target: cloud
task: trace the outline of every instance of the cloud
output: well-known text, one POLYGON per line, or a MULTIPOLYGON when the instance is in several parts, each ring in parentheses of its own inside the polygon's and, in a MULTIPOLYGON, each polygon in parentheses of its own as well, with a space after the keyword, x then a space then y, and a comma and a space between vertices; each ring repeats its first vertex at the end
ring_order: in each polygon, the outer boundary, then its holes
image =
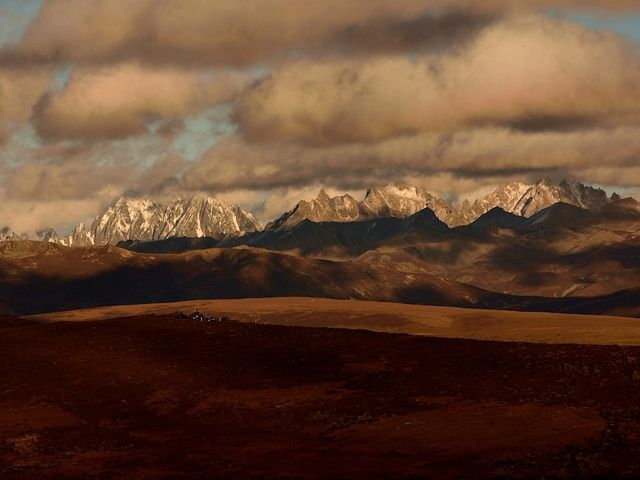
POLYGON ((164 142, 157 140, 146 142, 102 142, 85 144, 81 143, 55 142, 21 153, 27 159, 14 166, 0 164, 0 189, 10 198, 21 201, 87 200, 108 191, 115 195, 121 195, 127 192, 134 195, 175 195, 179 190, 179 180, 189 164, 183 158, 167 150, 168 140, 164 142), (144 157, 145 161, 141 161, 139 157, 144 157))
POLYGON ((156 196, 175 195, 179 188, 179 179, 182 175, 188 164, 183 158, 175 154, 169 154, 159 159, 151 166, 142 170, 136 178, 132 182, 130 187, 131 193, 144 194, 150 194, 156 196))
MULTIPOLYGON (((640 183, 640 166, 634 165, 628 165, 616 168, 612 168, 605 165, 603 166, 596 166, 584 169, 575 169, 573 172, 573 177, 583 182, 615 186, 614 189, 620 187, 626 190, 637 188, 640 183)), ((634 192, 630 194, 640 201, 640 189, 634 192)))
POLYGON ((330 0, 303 2, 296 0, 218 0, 214 2, 203 0, 139 0, 132 2, 121 0, 50 0, 45 3, 38 16, 28 29, 14 55, 25 59, 80 62, 109 61, 125 58, 143 58, 149 61, 163 62, 247 65, 286 50, 322 40, 337 31, 366 24, 372 21, 403 21, 420 15, 425 9, 423 0, 330 0))
POLYGON ((516 16, 494 23, 463 48, 445 54, 435 60, 425 56, 416 60, 396 55, 385 55, 352 61, 338 59, 326 61, 303 60, 284 65, 243 94, 237 106, 236 117, 248 139, 259 141, 292 141, 321 145, 339 143, 375 141, 415 132, 443 132, 487 125, 500 125, 523 130, 550 130, 584 128, 597 124, 637 123, 640 119, 640 58, 637 46, 610 32, 595 32, 575 25, 537 16, 516 16))
POLYGON ((497 185, 516 180, 533 181, 550 174, 555 178, 569 177, 582 181, 633 187, 640 184, 640 171, 636 163, 640 152, 640 129, 634 126, 578 132, 521 132, 503 128, 483 128, 446 135, 423 134, 392 139, 377 143, 340 145, 322 148, 288 144, 255 144, 236 137, 219 142, 197 163, 185 162, 173 155, 160 156, 157 161, 144 165, 126 150, 113 151, 113 147, 106 144, 72 148, 59 144, 49 144, 19 168, 5 168, 0 174, 5 179, 0 186, 0 217, 15 229, 65 225, 97 213, 98 209, 127 190, 142 194, 173 196, 198 191, 206 191, 232 203, 239 203, 267 222, 290 208, 300 199, 314 197, 321 186, 334 194, 350 192, 355 196, 366 189, 395 182, 415 184, 452 200, 476 197, 497 185), (77 217, 72 217, 71 206, 77 206, 77 217))
POLYGON ((116 198, 128 192, 134 192, 138 194, 173 195, 180 191, 176 185, 185 165, 183 159, 166 151, 170 140, 161 138, 153 140, 140 139, 109 142, 54 142, 30 149, 25 149, 15 156, 16 165, 0 162, 0 217, 2 225, 8 225, 19 233, 32 233, 37 229, 53 226, 65 232, 73 223, 93 217, 116 198))
POLYGON ((363 50, 377 49, 381 46, 406 46, 407 42, 423 43, 438 36, 443 27, 455 27, 451 32, 466 35, 468 29, 478 26, 474 16, 498 15, 504 12, 565 7, 620 9, 638 8, 635 0, 443 0, 433 2, 413 0, 169 0, 47 0, 18 46, 5 52, 5 58, 17 61, 106 62, 140 58, 151 62, 246 65, 267 60, 294 49, 331 50, 338 51, 345 46, 363 50))
POLYGON ((96 196, 99 192, 109 190, 116 190, 127 181, 135 167, 124 162, 110 163, 101 164, 88 161, 82 151, 70 152, 62 159, 26 162, 9 173, 4 185, 7 196, 16 200, 48 201, 53 200, 82 200, 96 196))
POLYGON ((124 185, 138 173, 138 166, 125 160, 117 161, 111 159, 107 150, 93 146, 75 147, 60 143, 55 143, 23 152, 24 159, 19 157, 14 160, 22 162, 17 166, 6 164, 0 172, 0 217, 2 226, 8 226, 17 233, 31 235, 37 230, 47 227, 55 227, 60 235, 74 223, 95 216, 97 212, 121 192, 124 185), (102 157, 101 161, 95 157, 102 157))
POLYGON ((235 189, 266 190, 282 188, 301 188, 310 184, 320 184, 346 190, 358 190, 395 181, 415 182, 415 178, 430 177, 446 174, 459 179, 473 178, 492 184, 496 178, 525 178, 535 179, 551 172, 580 178, 580 170, 601 167, 617 173, 622 182, 640 182, 633 172, 640 154, 640 127, 620 127, 608 129, 593 129, 586 131, 530 132, 515 131, 507 128, 478 128, 447 134, 425 134, 405 136, 368 144, 359 143, 320 147, 278 143, 266 144, 250 143, 236 137, 217 144, 186 172, 183 179, 183 189, 221 192, 235 189), (633 175, 623 180, 626 171, 633 175))
POLYGON ((47 0, 18 45, 0 47, 0 138, 32 118, 44 145, 27 128, 6 145, 3 157, 22 164, 0 161, 0 217, 23 229, 64 224, 84 218, 124 191, 168 195, 204 190, 252 209, 267 221, 303 198, 313 197, 321 186, 333 192, 359 191, 393 182, 411 182, 439 194, 471 198, 501 182, 536 179, 545 175, 633 187, 640 185, 640 62, 637 46, 610 32, 596 32, 568 23, 530 14, 553 8, 598 8, 609 13, 637 8, 637 0, 236 0, 47 0), (49 93, 50 69, 57 65, 74 69, 65 86, 49 93), (251 75, 238 74, 238 67, 269 76, 253 85, 251 75), (233 109, 238 130, 227 113, 233 109))
POLYGON ((116 138, 145 132, 149 123, 155 120, 171 121, 214 104, 230 100, 246 85, 247 77, 238 73, 224 72, 216 74, 165 67, 143 67, 136 63, 127 63, 110 66, 94 67, 79 67, 73 71, 68 84, 61 92, 50 95, 39 106, 36 122, 39 134, 47 138, 87 138, 91 139, 116 138))
POLYGON ((14 128, 27 121, 31 117, 33 108, 41 97, 48 89, 51 79, 50 70, 42 68, 0 68, 0 140, 14 128))
POLYGON ((18 200, 11 198, 5 198, 0 189, 0 217, 4 223, 0 227, 8 226, 11 230, 21 235, 30 235, 44 228, 53 227, 58 229, 57 234, 62 235, 66 233, 66 229, 80 220, 84 220, 95 217, 98 210, 111 201, 115 192, 104 192, 94 198, 79 200, 54 200, 50 201, 18 200))

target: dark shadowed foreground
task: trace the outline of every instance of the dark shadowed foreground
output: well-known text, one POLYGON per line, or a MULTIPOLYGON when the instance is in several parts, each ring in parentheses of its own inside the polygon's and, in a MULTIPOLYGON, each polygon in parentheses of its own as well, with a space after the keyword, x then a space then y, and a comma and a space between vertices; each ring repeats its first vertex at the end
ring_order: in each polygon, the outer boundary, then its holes
POLYGON ((403 478, 410 477, 465 478, 614 475, 636 477, 640 472, 640 347, 581 345, 547 345, 429 338, 362 331, 239 323, 209 323, 168 316, 143 316, 92 322, 25 324, 8 320, 0 338, 0 478, 132 478, 403 478))

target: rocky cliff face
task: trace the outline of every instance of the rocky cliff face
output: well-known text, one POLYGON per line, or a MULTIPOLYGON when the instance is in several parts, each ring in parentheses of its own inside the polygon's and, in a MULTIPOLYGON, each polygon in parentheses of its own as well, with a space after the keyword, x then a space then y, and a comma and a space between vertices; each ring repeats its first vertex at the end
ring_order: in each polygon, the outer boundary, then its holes
POLYGON ((138 199, 122 197, 111 205, 95 219, 91 226, 80 223, 66 240, 65 244, 79 246, 98 244, 114 244, 126 240, 156 240, 179 236, 192 237, 205 237, 222 238, 254 231, 262 228, 254 216, 237 206, 231 206, 215 198, 203 194, 199 194, 191 198, 176 200, 166 204, 148 198, 138 199))
POLYGON ((472 204, 466 201, 461 206, 457 220, 453 224, 448 222, 450 226, 464 225, 472 222, 485 213, 497 207, 507 212, 526 217, 530 217, 541 210, 560 202, 582 208, 589 209, 601 207, 612 201, 621 199, 616 193, 609 197, 603 190, 571 181, 564 180, 558 184, 554 184, 551 180, 545 178, 533 184, 528 184, 516 182, 498 188, 493 192, 482 199, 477 200, 472 204))
POLYGON ((368 190, 363 201, 358 201, 349 195, 329 197, 323 189, 315 199, 308 201, 304 200, 298 203, 294 209, 285 213, 275 221, 267 225, 267 229, 289 229, 306 219, 316 222, 342 222, 363 221, 378 218, 394 217, 399 218, 406 218, 426 208, 430 208, 441 218, 447 218, 452 214, 453 210, 449 203, 430 194, 421 188, 410 186, 396 186, 390 185, 383 188, 368 190))
POLYGON ((359 202, 348 194, 341 196, 331 197, 322 189, 316 198, 308 201, 304 200, 300 201, 291 211, 285 213, 275 220, 267 225, 266 229, 285 229, 290 228, 300 223, 306 219, 316 222, 340 222, 361 221, 367 219, 367 213, 359 202))
POLYGON ((451 227, 469 224, 496 207, 518 216, 529 217, 541 210, 559 202, 590 209, 599 207, 619 198, 615 194, 611 198, 602 190, 575 182, 563 181, 556 185, 547 178, 533 184, 513 183, 498 188, 487 196, 472 203, 465 201, 460 208, 455 208, 448 202, 431 194, 419 187, 390 185, 383 188, 368 190, 364 200, 359 201, 348 195, 330 198, 323 189, 314 200, 299 202, 294 209, 284 214, 275 221, 268 225, 266 229, 289 229, 306 219, 316 222, 341 222, 360 221, 387 217, 406 218, 426 208, 431 209, 437 217, 451 227))
POLYGON ((446 223, 455 215, 455 211, 448 202, 432 195, 422 188, 411 186, 396 186, 390 185, 380 189, 373 189, 368 191, 362 203, 363 207, 367 212, 370 218, 383 217, 389 217, 406 218, 426 208, 430 209, 435 213, 438 218, 446 223))
MULTIPOLYGON (((458 208, 418 187, 389 185, 385 187, 368 190, 364 199, 359 201, 349 195, 331 197, 322 189, 315 199, 300 201, 293 209, 267 225, 267 230, 289 230, 307 219, 316 222, 355 222, 388 217, 407 218, 424 209, 431 209, 438 218, 450 227, 470 224, 484 214, 496 208, 521 217, 529 217, 550 206, 560 202, 586 209, 598 208, 620 198, 615 194, 610 197, 603 190, 575 182, 565 181, 555 184, 547 178, 533 184, 513 183, 499 187, 490 194, 473 202, 466 201, 458 208)), ((237 206, 232 206, 205 194, 199 194, 189 198, 181 198, 168 202, 162 202, 149 198, 120 198, 98 215, 92 225, 78 224, 70 235, 61 242, 67 245, 115 244, 128 240, 160 240, 172 237, 209 237, 221 239, 261 230, 261 226, 254 216, 237 206)), ((7 226, 0 229, 0 240, 37 240, 57 243, 61 241, 54 229, 48 228, 27 234, 18 234, 7 226)))

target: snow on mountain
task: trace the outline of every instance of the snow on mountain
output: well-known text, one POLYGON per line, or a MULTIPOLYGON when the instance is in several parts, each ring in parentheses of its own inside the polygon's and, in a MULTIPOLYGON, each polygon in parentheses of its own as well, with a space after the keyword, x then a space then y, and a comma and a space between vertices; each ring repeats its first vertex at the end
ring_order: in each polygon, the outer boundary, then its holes
POLYGON ((178 201, 173 203, 169 206, 171 230, 163 234, 167 237, 181 236, 186 237, 209 237, 232 236, 261 229, 261 225, 252 214, 246 212, 236 205, 230 206, 221 201, 203 194, 199 194, 184 202, 178 201))
POLYGON ((318 196, 314 199, 308 201, 304 200, 300 201, 291 211, 285 213, 275 220, 267 225, 266 229, 274 230, 279 229, 288 229, 300 223, 306 219, 316 222, 339 222, 362 221, 368 218, 366 212, 362 207, 361 203, 348 194, 342 196, 330 197, 324 190, 320 190, 318 196))
MULTIPOLYGON (((306 219, 316 222, 352 222, 384 217, 406 218, 426 208, 431 209, 439 219, 451 227, 472 223, 482 215, 496 208, 519 216, 530 217, 543 209, 560 202, 586 209, 598 208, 621 198, 614 193, 610 198, 603 190, 565 179, 557 185, 547 178, 532 184, 516 182, 502 186, 483 198, 472 202, 466 201, 458 208, 418 187, 405 185, 394 185, 368 190, 364 199, 359 201, 349 195, 331 197, 323 190, 312 200, 299 202, 296 207, 266 226, 268 230, 291 229, 306 219)), ((99 215, 90 226, 80 223, 62 242, 53 229, 47 228, 28 234, 18 234, 8 227, 0 228, 0 240, 36 240, 80 246, 98 244, 114 244, 126 240, 157 240, 172 237, 211 237, 220 239, 260 230, 261 226, 254 216, 237 206, 231 206, 205 194, 198 194, 190 198, 181 198, 165 203, 149 198, 120 198, 99 215)))
POLYGON ((602 190, 575 182, 563 180, 560 184, 555 184, 548 178, 532 184, 528 184, 516 182, 499 187, 489 195, 472 203, 466 200, 460 208, 454 208, 446 201, 431 194, 419 187, 404 185, 400 186, 392 185, 367 191, 364 200, 359 201, 348 195, 329 197, 323 189, 315 199, 308 201, 300 201, 293 210, 285 213, 275 221, 267 225, 266 229, 289 229, 306 219, 316 222, 340 222, 361 221, 375 218, 388 217, 406 218, 426 208, 431 209, 440 220, 452 227, 470 224, 484 214, 495 208, 500 208, 506 212, 525 217, 530 217, 539 211, 556 203, 561 202, 587 209, 597 208, 620 198, 615 193, 610 197, 602 190))
POLYGON ((406 218, 426 208, 430 208, 441 218, 448 218, 454 212, 449 203, 430 194, 423 189, 412 186, 403 186, 389 185, 382 188, 368 190, 364 199, 360 202, 349 195, 329 197, 323 189, 315 199, 308 201, 302 200, 290 211, 285 213, 275 221, 267 225, 266 229, 289 229, 306 219, 316 222, 341 222, 362 221, 376 218, 389 217, 406 218))
MULTIPOLYGON (((500 187, 482 199, 477 200, 472 204, 466 200, 459 211, 458 225, 464 225, 472 222, 485 213, 496 207, 503 209, 507 212, 526 217, 530 217, 541 210, 560 202, 582 208, 589 209, 601 207, 612 201, 620 200, 619 196, 615 193, 609 198, 604 190, 581 184, 577 182, 564 180, 558 184, 553 183, 550 179, 545 178, 533 184, 528 184, 516 182, 500 187)), ((450 226, 458 226, 454 224, 450 224, 450 226)))
POLYGON ((389 217, 406 218, 426 208, 431 209, 439 219, 447 223, 455 212, 451 205, 446 201, 432 195, 422 188, 411 186, 399 186, 389 185, 380 189, 372 189, 368 191, 362 203, 363 207, 368 214, 370 218, 381 217, 389 217))
POLYGON ((191 237, 205 237, 222 238, 259 230, 261 226, 254 216, 237 206, 231 206, 213 197, 202 194, 198 194, 191 198, 177 199, 167 204, 148 198, 131 198, 123 197, 117 200, 95 219, 90 228, 80 222, 64 243, 68 245, 116 244, 125 240, 155 240, 178 236, 191 237))

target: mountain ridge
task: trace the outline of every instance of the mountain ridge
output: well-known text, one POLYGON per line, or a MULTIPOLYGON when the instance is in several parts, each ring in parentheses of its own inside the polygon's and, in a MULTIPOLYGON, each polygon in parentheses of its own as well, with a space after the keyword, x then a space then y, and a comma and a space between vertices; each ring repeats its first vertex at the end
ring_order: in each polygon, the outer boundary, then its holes
MULTIPOLYGON (((437 218, 451 228, 473 224, 484 214, 496 208, 521 218, 529 218, 558 202, 584 209, 595 209, 619 200, 620 196, 614 193, 609 197, 604 190, 573 181, 564 180, 556 184, 546 177, 532 184, 514 182, 497 187, 494 191, 472 203, 466 199, 458 208, 420 187, 404 184, 369 189, 361 201, 348 194, 330 197, 323 188, 314 199, 298 201, 293 208, 266 224, 264 231, 289 231, 307 219, 315 223, 336 222, 361 222, 385 218, 408 218, 425 209, 433 211, 437 218)), ((67 237, 61 239, 53 229, 47 228, 31 234, 18 235, 8 227, 0 228, 0 240, 23 239, 34 239, 79 246, 98 244, 117 244, 124 241, 147 241, 171 238, 212 238, 221 240, 263 230, 262 226, 255 216, 236 205, 229 205, 205 193, 198 193, 190 197, 162 201, 147 197, 120 197, 99 213, 91 224, 79 223, 67 237)), ((511 225, 520 222, 511 217, 511 225)))
POLYGON ((430 209, 442 221, 450 227, 462 226, 471 224, 481 216, 495 208, 500 208, 506 212, 527 218, 552 205, 560 202, 588 209, 597 208, 613 201, 620 200, 620 196, 614 193, 609 197, 604 190, 573 181, 562 180, 558 185, 547 178, 543 178, 537 182, 530 184, 515 182, 497 187, 493 192, 471 203, 466 199, 458 209, 444 199, 438 198, 422 188, 408 185, 388 185, 382 188, 369 189, 361 202, 348 195, 329 197, 323 189, 313 200, 301 200, 294 208, 266 226, 266 230, 290 229, 305 219, 317 222, 340 222, 363 221, 386 217, 407 218, 424 209, 430 209))
POLYGON ((90 227, 80 222, 63 243, 69 246, 83 246, 97 244, 116 244, 122 241, 133 240, 156 240, 182 236, 203 237, 208 236, 219 239, 261 229, 261 225, 253 215, 243 210, 238 205, 230 205, 206 194, 199 193, 189 198, 178 198, 168 203, 164 203, 147 197, 141 198, 120 197, 95 218, 90 227))
POLYGON ((305 297, 386 301, 405 303, 514 310, 639 315, 637 308, 640 291, 637 286, 589 296, 541 296, 537 294, 518 294, 495 291, 429 272, 413 272, 387 268, 383 265, 357 262, 339 262, 294 256, 251 248, 233 249, 215 248, 203 251, 160 256, 152 254, 135 253, 113 246, 66 247, 58 244, 27 241, 13 241, 0 244, 0 268, 13 274, 1 279, 0 310, 12 314, 23 315, 108 305, 138 304, 199 299, 230 298, 305 297), (41 294, 33 297, 34 288, 41 294))

